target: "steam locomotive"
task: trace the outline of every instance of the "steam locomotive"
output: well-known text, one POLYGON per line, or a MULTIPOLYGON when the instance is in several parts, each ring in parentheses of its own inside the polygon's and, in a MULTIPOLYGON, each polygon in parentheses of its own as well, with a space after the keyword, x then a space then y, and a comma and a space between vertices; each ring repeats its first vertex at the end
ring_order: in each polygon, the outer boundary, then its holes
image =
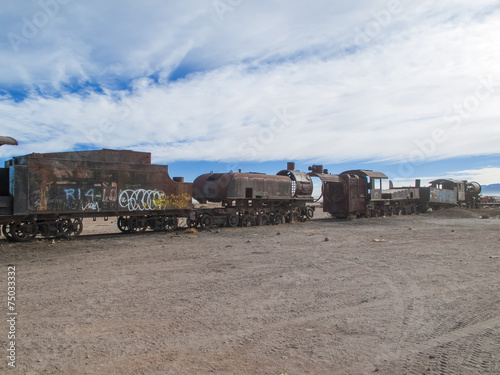
MULTIPOLYGON (((350 170, 337 175, 331 174, 320 165, 311 166, 308 173, 295 170, 295 163, 288 163, 287 168, 274 175, 236 172, 202 174, 191 183, 186 183, 182 177, 169 178, 168 166, 151 164, 151 153, 104 149, 95 151, 83 151, 24 155, 7 160, 4 168, 0 168, 0 223, 4 237, 17 241, 27 241, 37 236, 74 238, 83 231, 83 218, 116 217, 119 230, 128 233, 150 230, 159 231, 177 228, 180 219, 184 219, 187 225, 208 228, 214 226, 245 226, 278 224, 312 219, 314 215, 313 178, 319 178, 322 184, 323 210, 338 218, 389 216, 395 214, 409 214, 458 205, 477 207, 481 186, 475 182, 448 180, 436 180, 428 187, 421 187, 418 179, 414 187, 394 187, 391 182, 390 189, 382 189, 382 180, 388 177, 383 173, 365 170, 350 170), (195 208, 193 198, 202 205, 195 208)), ((0 144, 18 144, 12 138, 0 137, 0 144)))
POLYGON ((320 165, 309 166, 309 175, 320 179, 322 183, 323 210, 337 218, 358 217, 370 217, 389 216, 397 214, 407 214, 422 213, 432 210, 457 206, 464 206, 477 208, 480 200, 481 187, 479 183, 446 179, 431 181, 428 187, 421 187, 420 180, 416 180, 414 187, 396 187, 390 182, 389 189, 382 189, 382 180, 388 178, 385 174, 368 170, 350 170, 337 175, 330 174, 320 165))
POLYGON ((312 181, 307 174, 292 169, 284 170, 274 176, 258 173, 231 173, 201 175, 193 183, 185 183, 182 177, 169 178, 168 166, 151 164, 151 153, 117 150, 99 150, 25 155, 7 161, 4 168, 0 168, 0 223, 4 236, 15 241, 27 241, 40 234, 45 237, 60 236, 70 238, 78 236, 83 230, 83 218, 118 217, 117 226, 123 232, 140 232, 149 229, 159 231, 176 228, 181 218, 185 219, 189 226, 210 227, 214 225, 243 226, 274 224, 308 219, 313 217, 312 181), (192 197, 202 202, 218 202, 221 206, 194 208, 192 197))

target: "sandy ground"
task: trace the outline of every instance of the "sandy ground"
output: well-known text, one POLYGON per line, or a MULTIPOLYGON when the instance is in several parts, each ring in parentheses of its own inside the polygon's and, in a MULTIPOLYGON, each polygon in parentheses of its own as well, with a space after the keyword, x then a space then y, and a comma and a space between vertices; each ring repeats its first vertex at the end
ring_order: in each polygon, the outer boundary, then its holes
POLYGON ((500 374, 500 211, 452 210, 422 215, 348 221, 339 221, 323 218, 304 223, 276 226, 214 230, 195 233, 148 233, 137 235, 118 234, 113 222, 87 221, 83 236, 73 241, 38 240, 25 244, 10 243, 0 239, 0 307, 0 342, 1 346, 0 373, 4 374, 267 374, 272 375, 337 374, 500 374), (7 265, 16 266, 16 368, 8 367, 7 265))

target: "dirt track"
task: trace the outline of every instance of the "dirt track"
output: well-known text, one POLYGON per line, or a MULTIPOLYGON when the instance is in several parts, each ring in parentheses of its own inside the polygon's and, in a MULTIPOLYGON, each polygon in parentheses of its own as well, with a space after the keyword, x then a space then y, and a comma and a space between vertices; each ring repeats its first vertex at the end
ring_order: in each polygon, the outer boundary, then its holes
POLYGON ((7 348, 7 264, 15 265, 17 293, 16 369, 8 369, 5 349, 0 362, 0 372, 10 374, 271 374, 500 374, 500 228, 499 211, 488 211, 488 219, 477 219, 481 212, 453 210, 424 215, 349 221, 316 220, 301 224, 207 231, 196 233, 168 233, 84 235, 87 233, 116 231, 99 222, 93 223, 80 239, 73 241, 38 240, 27 244, 12 244, 0 239, 2 319, 0 337, 1 348, 7 348))

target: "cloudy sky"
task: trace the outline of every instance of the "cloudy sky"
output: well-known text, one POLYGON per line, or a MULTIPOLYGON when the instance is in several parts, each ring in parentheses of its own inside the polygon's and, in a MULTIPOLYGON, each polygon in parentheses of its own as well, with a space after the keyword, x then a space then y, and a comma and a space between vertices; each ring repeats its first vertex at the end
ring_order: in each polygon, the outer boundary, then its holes
POLYGON ((18 139, 19 147, 1 146, 0 159, 35 152, 112 148, 153 152, 153 162, 169 164, 173 175, 184 175, 189 180, 206 171, 237 169, 277 172, 289 160, 295 161, 302 170, 311 164, 323 164, 333 172, 361 168, 380 170, 401 183, 414 178, 452 177, 478 180, 481 184, 500 183, 500 4, 494 0, 390 1, 288 0, 145 0, 141 1, 51 0, 29 1, 3 0, 0 23, 0 134, 18 139))

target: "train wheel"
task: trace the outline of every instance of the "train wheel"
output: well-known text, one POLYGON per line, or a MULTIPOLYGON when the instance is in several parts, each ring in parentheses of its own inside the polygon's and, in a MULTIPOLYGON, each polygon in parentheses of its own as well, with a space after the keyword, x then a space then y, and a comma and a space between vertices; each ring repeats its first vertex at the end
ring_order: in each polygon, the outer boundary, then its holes
POLYGON ((300 213, 298 211, 294 210, 295 211, 291 211, 288 215, 288 222, 291 223, 296 223, 300 221, 300 213))
POLYGON ((163 216, 154 216, 152 217, 148 217, 147 220, 147 224, 149 228, 156 232, 167 230, 166 229, 167 218, 163 216))
POLYGON ((213 224, 213 218, 209 214, 205 214, 201 217, 200 222, 200 226, 205 229, 207 228, 211 228, 213 224))
POLYGON ((67 239, 71 239, 76 237, 80 235, 83 229, 83 222, 81 218, 71 218, 65 219, 60 220, 59 225, 59 234, 67 239))
POLYGON ((25 242, 35 238, 38 233, 38 227, 37 223, 26 220, 27 221, 19 221, 9 224, 9 232, 12 237, 15 241, 21 242, 25 242))
POLYGON ((246 214, 242 216, 240 224, 241 227, 246 227, 255 226, 255 220, 253 216, 248 214, 246 214))
POLYGON ((314 215, 314 208, 310 206, 309 206, 305 208, 305 215, 307 219, 312 219, 314 215))
POLYGON ((178 227, 178 218, 176 217, 168 217, 166 221, 166 225, 165 229, 168 230, 176 230, 178 227))
POLYGON ((117 221, 117 226, 120 231, 124 233, 129 233, 129 218, 123 217, 124 216, 120 216, 117 221))
POLYGON ((10 232, 10 226, 12 223, 10 224, 4 224, 2 227, 2 233, 6 239, 10 240, 14 239, 13 238, 10 232))
POLYGON ((235 214, 229 214, 227 218, 227 225, 230 227, 237 227, 239 223, 239 217, 235 214))
POLYGON ((195 228, 198 224, 198 220, 196 219, 193 220, 188 217, 187 219, 186 217, 186 224, 188 227, 189 228, 195 228))
POLYGON ((276 225, 284 224, 285 222, 285 217, 282 213, 278 212, 273 215, 273 224, 276 225))
POLYGON ((129 219, 128 232, 131 233, 135 233, 144 232, 148 229, 147 219, 143 217, 135 216, 137 217, 130 217, 129 219))
POLYGON ((260 226, 269 225, 271 221, 269 215, 265 214, 260 214, 257 220, 257 225, 260 226))

